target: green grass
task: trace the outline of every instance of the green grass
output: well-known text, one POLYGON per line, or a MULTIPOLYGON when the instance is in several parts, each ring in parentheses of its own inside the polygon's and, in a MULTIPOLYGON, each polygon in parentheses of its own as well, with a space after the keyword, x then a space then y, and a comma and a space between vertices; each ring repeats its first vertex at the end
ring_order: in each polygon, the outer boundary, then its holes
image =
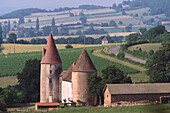
POLYGON ((3 77, 0 77, 0 87, 3 88, 7 87, 8 85, 12 85, 10 86, 15 85, 16 85, 18 81, 17 76, 7 76, 3 77))
MULTIPOLYGON (((4 55, 1 54, 0 57, 0 76, 15 75, 19 72, 21 72, 25 64, 25 61, 29 59, 36 59, 34 58, 41 59, 42 57, 42 52, 32 52, 28 53, 24 53, 8 54, 8 58, 5 58, 4 55)), ((98 71, 98 74, 101 75, 101 70, 105 68, 109 65, 114 65, 119 68, 126 73, 135 73, 139 71, 134 69, 124 66, 118 63, 112 62, 106 59, 102 58, 92 55, 91 51, 98 48, 103 48, 101 47, 91 47, 87 48, 88 53, 92 60, 98 71)), ((72 63, 77 61, 78 58, 82 51, 82 48, 78 48, 74 49, 65 49, 59 50, 59 53, 62 60, 62 64, 63 70, 67 70, 71 65, 72 63)))
POLYGON ((144 72, 139 72, 141 73, 132 74, 128 74, 129 78, 130 76, 132 80, 132 82, 148 82, 149 80, 149 76, 144 72))
MULTIPOLYGON (((170 113, 170 104, 156 104, 152 105, 144 105, 134 106, 130 106, 114 107, 84 107, 68 108, 61 109, 57 110, 49 111, 46 112, 53 113, 170 113)), ((21 108, 17 109, 15 109, 19 111, 23 110, 23 112, 30 112, 28 113, 35 112, 43 112, 41 111, 35 111, 35 109, 31 108, 25 108, 27 109, 21 108)), ((13 109, 9 110, 12 111, 12 110, 13 109)), ((14 108, 13 110, 15 110, 14 108)))
POLYGON ((155 51, 159 50, 162 45, 160 44, 162 43, 149 43, 145 44, 141 44, 129 47, 128 46, 128 50, 133 50, 131 51, 135 50, 139 50, 139 48, 141 48, 143 52, 144 51, 150 52, 148 51, 153 50, 155 51))

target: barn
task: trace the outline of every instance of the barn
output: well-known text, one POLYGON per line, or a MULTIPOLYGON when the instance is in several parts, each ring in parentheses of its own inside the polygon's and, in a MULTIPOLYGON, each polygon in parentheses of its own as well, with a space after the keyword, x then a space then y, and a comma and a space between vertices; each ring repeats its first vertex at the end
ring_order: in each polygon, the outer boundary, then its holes
POLYGON ((118 103, 123 101, 127 101, 131 102, 140 101, 148 100, 149 101, 160 101, 160 97, 169 96, 170 96, 170 83, 150 83, 146 84, 106 84, 106 85, 104 89, 104 105, 105 107, 110 106, 117 102, 118 103))

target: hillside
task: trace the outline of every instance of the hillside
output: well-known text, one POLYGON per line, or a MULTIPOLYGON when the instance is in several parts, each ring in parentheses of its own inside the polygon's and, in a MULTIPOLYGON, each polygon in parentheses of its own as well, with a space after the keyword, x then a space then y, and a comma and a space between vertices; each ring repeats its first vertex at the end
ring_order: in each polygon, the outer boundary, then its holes
MULTIPOLYGON (((18 38, 47 36, 51 30, 52 23, 52 19, 54 18, 55 24, 55 28, 52 29, 58 33, 54 33, 54 35, 61 37, 61 36, 74 37, 81 34, 89 35, 95 35, 98 39, 100 33, 101 36, 114 33, 120 33, 129 32, 138 32, 140 28, 146 28, 148 29, 152 27, 160 24, 164 21, 167 21, 169 17, 168 14, 168 9, 167 4, 161 10, 160 7, 168 1, 164 0, 160 2, 160 6, 155 9, 153 6, 158 6, 159 2, 150 3, 153 1, 147 1, 143 2, 135 0, 131 2, 124 2, 121 4, 113 6, 109 8, 103 6, 89 5, 84 5, 74 8, 68 8, 68 7, 56 9, 50 11, 38 9, 33 8, 29 9, 18 10, 6 15, 6 17, 0 18, 0 22, 5 29, 8 24, 8 19, 10 22, 10 26, 11 30, 19 31, 18 38), (36 31, 36 23, 37 17, 39 20, 39 32, 36 31), (19 22, 21 16, 24 17, 22 21, 19 22), (90 32, 88 31, 98 30, 98 32, 90 32), (60 33, 63 29, 66 30, 64 33, 60 33), (93 28, 93 30, 90 30, 91 25, 93 28), (10 20, 8 17, 11 15, 15 15, 10 17, 10 20), (81 18, 86 19, 81 21, 81 18), (84 21, 86 23, 81 23, 84 21)), ((170 30, 170 26, 165 25, 167 30, 170 30)), ((4 37, 5 39, 5 34, 4 37)))

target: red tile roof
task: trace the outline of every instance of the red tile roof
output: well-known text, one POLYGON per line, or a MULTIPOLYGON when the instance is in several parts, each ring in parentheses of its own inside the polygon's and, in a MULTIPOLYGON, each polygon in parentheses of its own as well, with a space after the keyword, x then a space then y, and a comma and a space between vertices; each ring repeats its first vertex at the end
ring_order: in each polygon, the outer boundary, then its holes
POLYGON ((47 103, 36 103, 37 106, 59 106, 61 105, 57 102, 51 102, 47 103))
POLYGON ((108 41, 108 40, 105 36, 102 41, 108 41))
POLYGON ((86 50, 87 49, 83 49, 83 50, 76 63, 75 67, 73 68, 73 72, 77 72, 92 71, 97 71, 89 56, 86 50))
POLYGON ((53 38, 52 33, 50 33, 49 38, 47 42, 46 48, 45 48, 43 52, 43 56, 41 62, 41 64, 62 64, 62 61, 61 60, 57 49, 53 38))

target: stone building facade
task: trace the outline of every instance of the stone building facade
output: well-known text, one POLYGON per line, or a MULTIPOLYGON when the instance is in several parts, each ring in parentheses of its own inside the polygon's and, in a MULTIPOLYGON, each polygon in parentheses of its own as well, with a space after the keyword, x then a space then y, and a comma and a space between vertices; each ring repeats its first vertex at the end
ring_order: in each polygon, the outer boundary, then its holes
POLYGON ((90 104, 90 98, 88 86, 88 78, 89 78, 91 74, 96 73, 97 71, 88 54, 85 48, 83 50, 77 61, 78 62, 73 63, 67 71, 62 71, 62 63, 53 38, 52 34, 50 34, 47 44, 45 49, 43 49, 43 56, 41 61, 41 65, 40 94, 40 101, 41 103, 48 102, 52 102, 63 101, 65 98, 68 103, 71 99, 72 100, 76 102, 78 100, 88 103, 86 104, 90 104))
POLYGON ((112 106, 113 103, 117 103, 121 101, 127 101, 131 102, 140 101, 146 101, 144 100, 151 101, 160 101, 160 97, 165 96, 170 96, 170 83, 149 83, 147 84, 106 84, 104 91, 104 105, 105 107, 110 106, 112 106))

